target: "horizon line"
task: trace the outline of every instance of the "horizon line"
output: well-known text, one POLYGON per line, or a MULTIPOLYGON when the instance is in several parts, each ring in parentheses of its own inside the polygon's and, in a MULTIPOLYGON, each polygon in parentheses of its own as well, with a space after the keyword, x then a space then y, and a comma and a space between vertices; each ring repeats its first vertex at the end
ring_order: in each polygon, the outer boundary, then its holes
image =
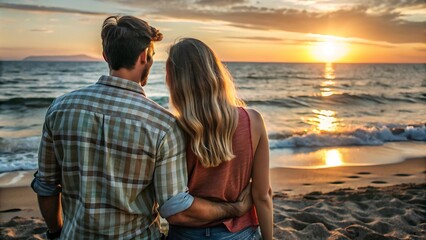
MULTIPOLYGON (((227 60, 225 60, 221 62, 228 63, 272 63, 293 64, 329 64, 327 63, 336 64, 426 64, 426 62, 371 62, 313 62, 315 61, 309 62, 294 62, 288 61, 290 62, 282 61, 246 61, 242 60, 238 61, 234 60, 225 61, 227 60)), ((0 57, 0 62, 100 62, 105 62, 104 60, 100 59, 89 60, 85 59, 79 60, 23 60, 26 58, 20 59, 1 59, 0 57)), ((164 62, 167 60, 157 60, 153 62, 164 62)))

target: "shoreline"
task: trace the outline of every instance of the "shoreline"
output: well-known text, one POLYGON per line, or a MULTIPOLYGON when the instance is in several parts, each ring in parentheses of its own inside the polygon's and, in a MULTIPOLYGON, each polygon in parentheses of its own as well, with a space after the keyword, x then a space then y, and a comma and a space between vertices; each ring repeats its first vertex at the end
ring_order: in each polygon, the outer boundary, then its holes
MULTIPOLYGON (((402 162, 384 165, 364 166, 344 166, 315 169, 276 168, 270 169, 273 194, 275 239, 298 239, 310 236, 325 236, 317 239, 326 239, 331 236, 337 239, 352 239, 349 233, 355 231, 363 233, 365 237, 386 236, 396 239, 406 236, 411 231, 420 234, 426 234, 426 202, 420 199, 426 199, 426 157, 406 159, 402 162), (370 217, 358 217, 364 211, 371 212, 377 215, 370 217), (399 217, 403 218, 401 227, 390 220, 399 217), (324 213, 331 215, 324 219, 324 213), (374 202, 374 206, 364 209, 374 202), (404 212, 395 209, 402 208, 404 212), (348 225, 347 219, 352 219, 348 225)), ((28 238, 32 237, 42 239, 44 231, 38 231, 45 227, 38 208, 36 195, 29 186, 36 170, 26 171, 9 172, 0 174, 0 230, 0 239, 15 239, 11 236, 28 238)), ((416 235, 410 235, 414 240, 416 235)))
MULTIPOLYGON (((400 183, 392 178, 395 177, 401 177, 400 180, 409 179, 413 180, 413 183, 421 183, 421 178, 426 183, 426 172, 416 171, 416 169, 422 169, 426 171, 426 156, 414 157, 407 158, 402 161, 393 163, 361 166, 342 166, 315 168, 278 167, 270 168, 270 175, 273 191, 284 191, 289 189, 288 186, 303 182, 300 178, 294 179, 295 176, 306 177, 302 186, 311 186, 308 180, 319 180, 319 184, 333 183, 326 180, 330 178, 337 179, 346 179, 340 183, 334 182, 334 185, 356 184, 356 186, 363 186, 369 184, 368 180, 376 180, 380 178, 386 178, 390 182, 374 183, 371 184, 383 184, 383 186, 400 183), (385 174, 381 171, 384 167, 386 172, 392 171, 394 173, 385 174), (405 172, 412 172, 410 173, 403 173, 405 172), (366 169, 370 169, 368 172, 366 169)), ((23 187, 29 187, 36 169, 32 170, 22 170, 0 173, 0 189, 4 188, 23 187)), ((291 195, 295 195, 309 192, 309 190, 297 190, 291 195)))
POLYGON ((408 158, 401 162, 389 164, 362 166, 342 166, 326 168, 312 169, 280 168, 274 168, 270 169, 270 175, 272 188, 274 192, 284 192, 290 195, 295 195, 306 194, 310 192, 317 191, 327 192, 342 188, 356 188, 370 186, 378 187, 395 185, 403 183, 413 183, 417 184, 426 183, 426 157, 408 158))

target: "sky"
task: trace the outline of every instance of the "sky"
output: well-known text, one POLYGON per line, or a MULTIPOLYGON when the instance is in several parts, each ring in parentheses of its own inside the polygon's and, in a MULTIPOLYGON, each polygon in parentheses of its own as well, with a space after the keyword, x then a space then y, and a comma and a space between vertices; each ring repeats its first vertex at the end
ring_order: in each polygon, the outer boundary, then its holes
POLYGON ((28 56, 39 55, 70 55, 85 54, 102 60, 102 51, 100 33, 103 20, 110 15, 133 15, 145 20, 164 34, 164 39, 155 45, 155 60, 166 61, 168 48, 180 38, 189 37, 197 38, 208 44, 223 61, 268 62, 299 62, 426 63, 426 0, 227 0, 72 0, 0 0, 0 60, 20 60, 28 56))

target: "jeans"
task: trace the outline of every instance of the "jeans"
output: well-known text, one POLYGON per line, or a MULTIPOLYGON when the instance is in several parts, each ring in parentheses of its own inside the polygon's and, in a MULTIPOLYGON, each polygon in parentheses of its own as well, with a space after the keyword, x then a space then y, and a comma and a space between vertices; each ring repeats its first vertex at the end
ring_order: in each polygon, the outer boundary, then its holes
POLYGON ((169 231, 167 239, 170 240, 197 240, 201 239, 214 240, 260 240, 261 238, 260 231, 258 227, 248 227, 240 231, 235 233, 229 232, 225 225, 221 224, 213 227, 198 228, 182 227, 173 225, 169 225, 169 231))

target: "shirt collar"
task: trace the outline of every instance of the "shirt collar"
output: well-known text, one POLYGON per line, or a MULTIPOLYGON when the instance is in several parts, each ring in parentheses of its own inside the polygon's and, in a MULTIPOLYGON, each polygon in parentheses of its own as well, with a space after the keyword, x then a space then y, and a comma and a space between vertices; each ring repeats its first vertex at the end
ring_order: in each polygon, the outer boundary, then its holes
POLYGON ((146 96, 144 91, 142 87, 137 83, 130 80, 125 79, 117 77, 111 76, 102 75, 99 79, 97 83, 98 84, 106 85, 108 86, 120 88, 139 93, 143 95, 144 96, 146 96))

